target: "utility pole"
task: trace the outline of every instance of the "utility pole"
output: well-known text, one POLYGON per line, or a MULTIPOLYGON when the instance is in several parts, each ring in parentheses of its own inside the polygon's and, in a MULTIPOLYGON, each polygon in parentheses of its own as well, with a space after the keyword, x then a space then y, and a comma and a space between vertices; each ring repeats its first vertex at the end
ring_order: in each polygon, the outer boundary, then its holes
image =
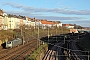
POLYGON ((57 25, 56 27, 56 36, 57 34, 57 25))
POLYGON ((49 26, 48 28, 48 44, 49 42, 49 26))
POLYGON ((65 35, 64 37, 64 45, 65 43, 65 35))
POLYGON ((21 28, 21 37, 22 35, 22 26, 21 28))
POLYGON ((63 33, 63 25, 62 27, 62 35, 63 33))
POLYGON ((21 33, 22 43, 24 46, 24 36, 22 32, 22 25, 21 28, 21 33))
MULTIPOLYGON (((56 36, 57 34, 57 25, 56 27, 56 36)), ((57 40, 57 36, 56 39, 57 43, 58 41, 57 40)))
POLYGON ((38 38, 37 45, 39 48, 40 44, 39 33, 39 26, 41 25, 38 25, 38 38))
POLYGON ((38 27, 38 39, 39 45, 40 47, 39 35, 39 25, 38 27))
POLYGON ((89 60, 89 50, 88 52, 88 60, 89 60))
POLYGON ((65 45, 65 40, 66 36, 64 36, 64 43, 65 45))

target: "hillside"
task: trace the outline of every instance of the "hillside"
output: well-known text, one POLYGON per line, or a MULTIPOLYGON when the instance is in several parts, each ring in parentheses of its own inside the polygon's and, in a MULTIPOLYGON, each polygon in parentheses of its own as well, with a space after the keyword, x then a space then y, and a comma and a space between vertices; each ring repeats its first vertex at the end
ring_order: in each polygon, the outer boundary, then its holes
POLYGON ((42 29, 39 27, 39 29, 34 29, 32 28, 32 29, 25 29, 24 27, 22 27, 22 33, 21 33, 21 29, 15 29, 15 30, 0 30, 0 41, 5 42, 6 39, 11 40, 15 39, 15 38, 19 37, 19 38, 22 38, 22 36, 24 37, 25 40, 32 39, 34 38, 34 39, 37 39, 43 37, 43 36, 50 36, 50 35, 59 35, 64 33, 69 33, 69 29, 65 28, 65 27, 56 28, 55 26, 54 28, 49 28, 49 29, 42 29), (21 35, 23 35, 21 36, 21 35))

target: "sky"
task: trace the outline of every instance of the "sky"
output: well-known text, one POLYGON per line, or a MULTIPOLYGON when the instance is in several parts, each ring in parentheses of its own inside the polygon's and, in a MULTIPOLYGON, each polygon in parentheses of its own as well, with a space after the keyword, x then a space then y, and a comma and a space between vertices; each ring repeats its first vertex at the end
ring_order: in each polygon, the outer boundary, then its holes
POLYGON ((53 21, 60 21, 64 24, 75 24, 85 27, 90 27, 90 6, 89 8, 90 4, 90 0, 0 0, 0 9, 4 9, 2 10, 8 14, 13 14, 18 15, 27 16, 31 18, 35 18, 34 17, 37 19, 43 19, 53 21))

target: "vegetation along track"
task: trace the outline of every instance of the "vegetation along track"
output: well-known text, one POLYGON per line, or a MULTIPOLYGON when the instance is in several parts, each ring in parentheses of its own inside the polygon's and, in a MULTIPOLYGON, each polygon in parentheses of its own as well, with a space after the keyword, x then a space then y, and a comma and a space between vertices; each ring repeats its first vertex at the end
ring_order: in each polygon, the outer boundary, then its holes
MULTIPOLYGON (((28 51, 33 52, 31 50, 36 48, 35 45, 36 45, 36 42, 37 40, 32 40, 27 43, 25 43, 25 44, 15 48, 15 47, 8 51, 7 53, 3 53, 3 54, 1 54, 2 52, 0 53, 1 55, 0 55, 0 58, 1 60, 11 60, 11 59, 17 58, 17 59, 22 56, 21 55, 26 55, 28 51), (25 53, 26 53, 26 54, 25 53), (18 57, 18 58, 17 57, 18 57)), ((29 54, 29 53, 28 53, 29 54)), ((22 60, 23 60, 23 59, 22 60)))

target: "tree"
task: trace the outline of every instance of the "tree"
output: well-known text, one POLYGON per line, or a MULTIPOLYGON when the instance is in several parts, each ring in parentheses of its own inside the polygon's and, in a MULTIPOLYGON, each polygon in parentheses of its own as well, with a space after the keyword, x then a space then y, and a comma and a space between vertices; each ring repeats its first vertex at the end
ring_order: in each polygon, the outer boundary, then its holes
POLYGON ((74 28, 77 29, 83 29, 83 27, 79 25, 74 24, 74 28))

